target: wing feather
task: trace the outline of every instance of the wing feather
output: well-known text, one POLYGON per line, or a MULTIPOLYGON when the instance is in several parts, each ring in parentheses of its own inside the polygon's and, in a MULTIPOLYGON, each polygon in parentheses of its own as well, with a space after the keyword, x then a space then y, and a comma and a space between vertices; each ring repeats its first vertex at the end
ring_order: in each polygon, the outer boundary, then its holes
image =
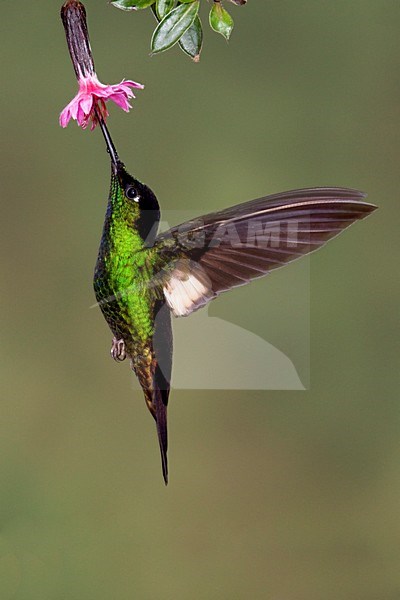
POLYGON ((244 284, 288 263, 319 248, 357 220, 363 219, 377 208, 364 201, 365 195, 359 191, 343 188, 312 188, 301 190, 296 190, 258 199, 206 215, 173 228, 157 237, 155 244, 158 253, 167 266, 163 279, 165 297, 173 313, 178 316, 187 315, 201 307, 222 292, 244 284))

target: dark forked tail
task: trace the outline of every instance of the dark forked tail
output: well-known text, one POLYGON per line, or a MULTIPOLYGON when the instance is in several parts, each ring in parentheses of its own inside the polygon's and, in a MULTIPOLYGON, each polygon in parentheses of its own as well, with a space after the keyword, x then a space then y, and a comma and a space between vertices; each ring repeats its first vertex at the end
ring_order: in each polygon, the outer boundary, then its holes
POLYGON ((168 443, 167 416, 167 404, 169 391, 156 388, 154 391, 154 397, 153 402, 155 409, 155 418, 161 456, 163 477, 166 485, 168 484, 168 461, 167 457, 168 443), (166 400, 162 397, 166 395, 166 400))
POLYGON ((154 360, 153 364, 154 368, 153 383, 152 387, 153 391, 153 404, 157 429, 162 462, 163 477, 166 485, 168 484, 168 471, 167 452, 168 444, 167 421, 167 406, 169 397, 171 376, 172 360, 172 339, 171 318, 170 309, 163 303, 159 303, 156 308, 155 326, 153 340, 154 356, 154 360))
POLYGON ((146 404, 155 421, 156 425, 161 457, 163 477, 166 485, 168 484, 168 462, 167 458, 168 442, 167 417, 167 406, 169 393, 169 389, 162 389, 163 386, 158 383, 156 377, 152 377, 152 384, 145 387, 139 375, 139 380, 142 386, 145 398, 146 404))
POLYGON ((146 404, 156 423, 157 432, 161 456, 163 477, 166 485, 168 484, 168 462, 167 458, 168 442, 167 419, 167 407, 170 390, 169 378, 166 378, 154 353, 148 353, 148 359, 135 370, 144 393, 146 404))

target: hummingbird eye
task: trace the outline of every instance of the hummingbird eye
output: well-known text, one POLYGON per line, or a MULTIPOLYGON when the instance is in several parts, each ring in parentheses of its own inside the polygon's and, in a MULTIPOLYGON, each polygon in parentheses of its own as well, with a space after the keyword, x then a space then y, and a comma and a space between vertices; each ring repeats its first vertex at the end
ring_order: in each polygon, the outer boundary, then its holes
POLYGON ((129 187, 127 187, 125 191, 125 195, 127 198, 136 202, 139 202, 140 197, 139 196, 135 188, 136 187, 131 186, 129 187))

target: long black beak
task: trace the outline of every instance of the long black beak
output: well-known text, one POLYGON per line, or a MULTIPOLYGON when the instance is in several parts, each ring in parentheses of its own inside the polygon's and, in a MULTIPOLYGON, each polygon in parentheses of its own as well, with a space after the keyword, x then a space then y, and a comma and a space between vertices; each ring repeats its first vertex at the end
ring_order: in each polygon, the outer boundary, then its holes
POLYGON ((107 127, 103 118, 98 109, 96 107, 96 115, 106 143, 107 152, 109 153, 112 164, 116 170, 121 161, 119 159, 118 154, 116 150, 113 142, 107 127))

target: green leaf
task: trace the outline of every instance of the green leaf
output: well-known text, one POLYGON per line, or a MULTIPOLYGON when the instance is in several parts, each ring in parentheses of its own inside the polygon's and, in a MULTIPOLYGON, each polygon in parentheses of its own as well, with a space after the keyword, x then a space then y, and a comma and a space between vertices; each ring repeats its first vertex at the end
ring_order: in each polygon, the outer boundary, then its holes
POLYGON ((195 62, 199 61, 202 47, 203 39, 203 34, 202 25, 198 14, 192 24, 179 40, 179 45, 182 50, 192 58, 195 62))
POLYGON ((147 8, 152 5, 155 1, 156 0, 135 0, 135 5, 137 9, 143 9, 147 8))
POLYGON ((158 18, 160 21, 173 9, 175 2, 175 0, 156 0, 156 4, 155 6, 156 10, 156 14, 158 18))
POLYGON ((215 0, 209 15, 209 20, 211 28, 222 35, 223 35, 228 41, 232 32, 234 24, 233 20, 229 13, 223 8, 219 0, 215 0))
POLYGON ((197 15, 199 8, 199 0, 195 0, 194 2, 182 4, 175 8, 164 17, 154 31, 151 42, 151 48, 153 54, 161 52, 171 47, 179 41, 179 40, 192 24, 197 15))
POLYGON ((134 5, 133 0, 111 0, 112 5, 122 10, 129 11, 136 10, 136 6, 134 5))
POLYGON ((153 4, 156 0, 111 0, 111 3, 116 7, 122 10, 130 11, 139 9, 143 9, 147 8, 153 4))

